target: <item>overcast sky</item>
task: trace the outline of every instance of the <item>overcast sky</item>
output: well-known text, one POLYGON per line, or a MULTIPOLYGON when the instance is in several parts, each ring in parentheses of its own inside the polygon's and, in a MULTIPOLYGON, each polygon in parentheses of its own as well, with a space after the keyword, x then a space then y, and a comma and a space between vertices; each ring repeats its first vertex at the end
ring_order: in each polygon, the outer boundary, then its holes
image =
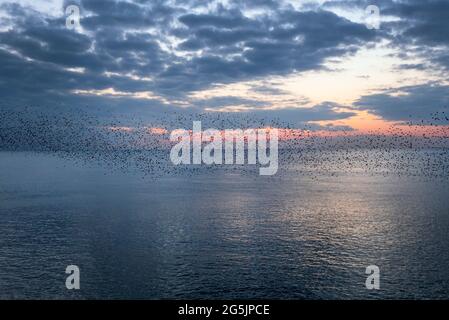
POLYGON ((237 112, 278 118, 299 125, 306 123, 360 129, 380 127, 386 123, 425 119, 449 105, 448 75, 449 63, 449 0, 298 1, 258 0, 247 1, 157 0, 4 1, 0 0, 0 82, 1 108, 21 108, 32 105, 44 109, 53 106, 95 105, 99 110, 113 108, 122 112, 140 112, 144 115, 181 110, 220 112, 237 112), (81 14, 79 28, 67 29, 65 8, 72 4, 78 5, 81 14), (380 28, 368 28, 365 10, 369 4, 380 8, 380 28))

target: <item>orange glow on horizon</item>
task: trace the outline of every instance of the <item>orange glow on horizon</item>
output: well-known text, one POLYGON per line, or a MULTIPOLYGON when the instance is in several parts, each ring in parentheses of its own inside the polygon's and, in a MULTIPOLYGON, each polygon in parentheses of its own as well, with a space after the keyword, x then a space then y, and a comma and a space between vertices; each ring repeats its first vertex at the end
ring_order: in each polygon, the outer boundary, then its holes
MULTIPOLYGON (((359 129, 343 131, 345 130, 336 131, 328 130, 319 130, 315 131, 299 129, 267 127, 255 128, 250 128, 243 130, 264 130, 268 134, 270 130, 277 129, 279 140, 283 141, 316 137, 351 137, 371 135, 394 136, 427 137, 445 137, 449 138, 449 125, 444 126, 416 125, 411 126, 390 122, 379 121, 376 125, 359 129)), ((148 127, 145 131, 150 135, 163 136, 171 133, 168 129, 160 127, 148 127)), ((139 128, 127 127, 109 127, 108 129, 112 131, 117 131, 131 133, 137 131, 139 128)), ((240 130, 234 129, 229 129, 227 130, 218 130, 223 139, 225 139, 225 132, 236 134, 240 130)), ((200 139, 201 135, 196 134, 190 129, 185 131, 192 137, 200 139)), ((178 129, 171 132, 178 132, 184 129, 178 129)))

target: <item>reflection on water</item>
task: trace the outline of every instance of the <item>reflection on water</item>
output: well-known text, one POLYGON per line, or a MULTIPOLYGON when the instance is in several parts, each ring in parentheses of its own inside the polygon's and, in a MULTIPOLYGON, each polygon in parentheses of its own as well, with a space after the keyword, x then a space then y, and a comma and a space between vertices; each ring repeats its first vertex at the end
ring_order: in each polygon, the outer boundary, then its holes
POLYGON ((109 173, 100 168, 79 166, 47 155, 26 153, 0 153, 0 298, 308 298, 336 299, 363 298, 449 298, 449 202, 447 181, 431 181, 415 177, 373 176, 356 173, 311 178, 294 174, 277 177, 253 177, 225 172, 200 172, 196 175, 167 177, 156 180, 142 179, 140 175, 109 173), (376 292, 365 290, 365 268, 373 263, 381 268, 381 290, 376 292), (81 268, 81 290, 74 292, 65 289, 65 267, 71 263, 81 268))

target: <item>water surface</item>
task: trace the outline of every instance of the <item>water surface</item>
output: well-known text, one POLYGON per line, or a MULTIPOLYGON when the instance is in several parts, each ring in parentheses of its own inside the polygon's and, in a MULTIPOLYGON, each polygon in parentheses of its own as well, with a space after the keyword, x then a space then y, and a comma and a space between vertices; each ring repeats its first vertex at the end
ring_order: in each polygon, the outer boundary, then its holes
POLYGON ((333 175, 303 176, 294 172, 276 177, 258 177, 225 171, 201 171, 194 175, 178 175, 147 179, 136 173, 111 171, 96 165, 84 166, 72 161, 41 153, 0 152, 0 298, 144 298, 148 299, 177 298, 181 299, 214 298, 350 299, 357 298, 449 298, 449 183, 444 180, 423 179, 411 176, 377 175, 355 172, 333 175), (65 267, 71 264, 79 265, 81 272, 81 291, 68 291, 65 287, 65 267), (381 268, 381 290, 375 292, 365 289, 365 267, 374 264, 381 268))

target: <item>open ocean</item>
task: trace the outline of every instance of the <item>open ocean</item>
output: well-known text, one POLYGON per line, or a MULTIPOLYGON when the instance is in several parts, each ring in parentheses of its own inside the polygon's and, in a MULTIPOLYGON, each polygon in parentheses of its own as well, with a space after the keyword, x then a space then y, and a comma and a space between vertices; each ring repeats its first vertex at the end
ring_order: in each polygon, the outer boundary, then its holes
POLYGON ((0 152, 0 298, 47 298, 52 299, 75 298, 215 299, 254 298, 292 299, 419 298, 449 299, 449 179, 433 179, 416 175, 368 174, 363 171, 316 175, 283 174, 279 177, 256 177, 235 172, 206 170, 197 174, 164 176, 152 180, 134 172, 112 171, 100 165, 83 165, 70 159, 63 159, 50 154, 25 152, 0 152), (72 264, 80 266, 81 291, 70 291, 65 288, 65 267, 72 264), (372 291, 365 289, 365 267, 376 264, 380 269, 380 290, 372 291))

